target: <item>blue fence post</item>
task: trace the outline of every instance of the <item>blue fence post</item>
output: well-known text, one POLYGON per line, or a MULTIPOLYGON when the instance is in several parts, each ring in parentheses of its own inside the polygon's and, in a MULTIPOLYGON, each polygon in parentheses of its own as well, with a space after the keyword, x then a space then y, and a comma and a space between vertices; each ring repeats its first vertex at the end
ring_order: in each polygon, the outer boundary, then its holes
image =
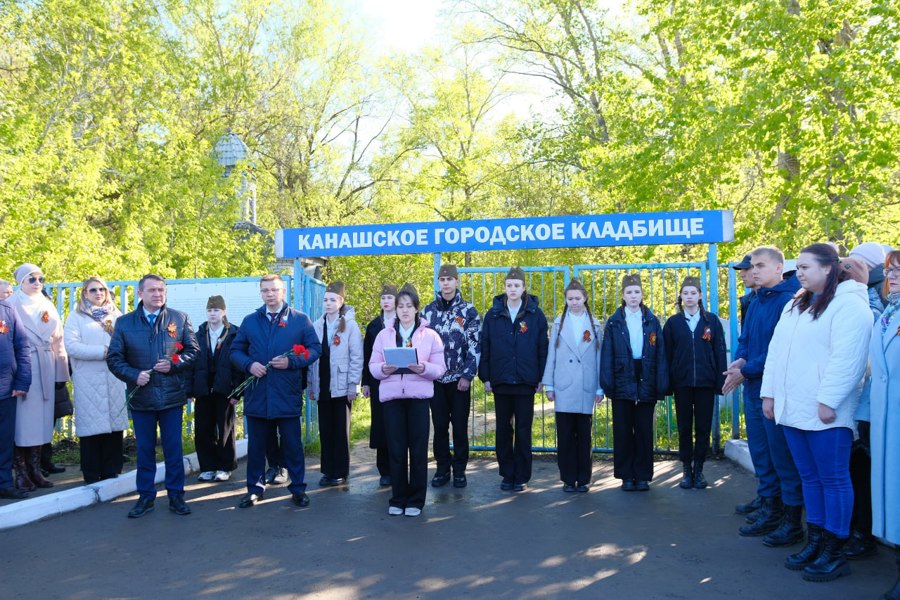
MULTIPOLYGON (((736 278, 736 273, 732 264, 728 264, 728 279, 729 297, 731 300, 729 308, 730 333, 731 341, 730 356, 732 362, 735 358, 736 350, 737 350, 739 333, 738 328, 738 312, 740 301, 737 295, 736 278)), ((740 439, 740 394, 741 386, 732 392, 732 439, 740 439)))
POLYGON ((433 295, 436 295, 440 291, 438 280, 439 279, 438 274, 440 269, 441 263, 441 253, 438 252, 433 254, 433 295))

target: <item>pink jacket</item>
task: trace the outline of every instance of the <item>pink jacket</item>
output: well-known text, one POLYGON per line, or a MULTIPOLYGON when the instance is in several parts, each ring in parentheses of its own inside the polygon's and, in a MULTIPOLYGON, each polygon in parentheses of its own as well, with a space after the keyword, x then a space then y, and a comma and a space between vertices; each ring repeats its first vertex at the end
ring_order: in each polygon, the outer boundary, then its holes
POLYGON ((381 402, 405 398, 429 399, 434 395, 433 381, 439 378, 446 372, 443 345, 440 335, 428 326, 426 321, 420 319, 420 325, 412 336, 412 345, 416 348, 419 361, 425 365, 425 371, 420 375, 411 373, 402 375, 394 374, 387 376, 381 371, 384 363, 384 348, 396 348, 396 332, 393 326, 393 321, 377 335, 369 363, 369 367, 373 376, 381 381, 379 389, 381 402))

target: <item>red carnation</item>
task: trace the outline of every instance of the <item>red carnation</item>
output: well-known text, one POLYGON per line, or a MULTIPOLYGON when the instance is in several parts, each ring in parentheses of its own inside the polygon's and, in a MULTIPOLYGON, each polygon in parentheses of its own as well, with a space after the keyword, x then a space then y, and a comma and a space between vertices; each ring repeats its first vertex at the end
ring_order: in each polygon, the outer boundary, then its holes
POLYGON ((300 356, 308 360, 310 352, 303 345, 299 344, 295 344, 292 348, 293 355, 300 356))
POLYGON ((181 352, 184 348, 183 344, 179 342, 175 342, 174 345, 176 352, 181 352))
POLYGON ((180 355, 176 353, 177 354, 172 354, 171 358, 172 364, 176 364, 180 363, 182 359, 180 355))

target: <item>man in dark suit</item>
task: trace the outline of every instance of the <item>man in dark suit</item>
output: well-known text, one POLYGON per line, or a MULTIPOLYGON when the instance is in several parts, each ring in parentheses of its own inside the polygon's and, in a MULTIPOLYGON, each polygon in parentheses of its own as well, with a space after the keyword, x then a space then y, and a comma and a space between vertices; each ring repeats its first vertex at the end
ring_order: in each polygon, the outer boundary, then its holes
POLYGON ((265 490, 266 441, 272 428, 278 428, 285 463, 290 477, 289 489, 294 503, 302 508, 309 505, 309 499, 306 490, 301 418, 303 398, 304 370, 320 357, 321 346, 311 322, 305 314, 289 307, 285 302, 285 283, 279 275, 265 275, 260 282, 260 293, 265 305, 244 318, 239 331, 232 345, 231 359, 233 364, 247 374, 257 378, 254 384, 244 394, 244 414, 247 420, 248 447, 247 470, 247 493, 238 504, 242 508, 251 507, 263 498, 265 490))
POLYGON ((9 499, 21 499, 27 497, 27 493, 15 488, 11 475, 14 449, 14 437, 18 397, 24 397, 31 386, 31 371, 30 352, 25 333, 17 318, 15 309, 0 298, 0 498, 9 499))
POLYGON ((157 424, 159 428, 165 462, 165 484, 169 500, 169 510, 179 515, 189 515, 191 510, 184 500, 184 473, 182 439, 183 408, 186 402, 190 369, 199 352, 198 343, 188 315, 166 307, 166 282, 160 275, 148 274, 139 281, 137 294, 141 301, 136 309, 117 320, 107 355, 107 365, 116 377, 127 383, 137 448, 137 471, 136 480, 139 499, 128 514, 128 518, 139 518, 154 509, 155 492, 157 424))

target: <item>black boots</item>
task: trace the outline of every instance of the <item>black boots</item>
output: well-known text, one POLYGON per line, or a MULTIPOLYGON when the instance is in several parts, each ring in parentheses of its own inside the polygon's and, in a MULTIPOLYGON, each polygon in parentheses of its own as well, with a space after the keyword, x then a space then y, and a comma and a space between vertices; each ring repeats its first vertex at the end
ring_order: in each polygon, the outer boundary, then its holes
POLYGON ((691 489, 694 484, 693 478, 694 476, 690 461, 683 463, 683 473, 681 481, 678 486, 683 489, 691 489))
POLYGON ((900 547, 895 547, 895 553, 898 570, 898 578, 893 587, 880 597, 880 600, 900 600, 900 547))
POLYGON ((758 496, 751 501, 747 503, 741 504, 735 506, 735 510, 736 514, 744 515, 748 515, 757 511, 761 508, 762 504, 762 497, 758 496))
POLYGON ((27 492, 35 491, 36 486, 31 480, 29 474, 30 470, 29 467, 28 448, 16 446, 14 450, 15 488, 27 492))
POLYGON ((695 489, 705 489, 708 485, 708 484, 703 474, 703 462, 698 461, 694 463, 693 472, 693 485, 695 489))
POLYGON ((802 516, 803 506, 797 506, 785 505, 783 518, 779 527, 763 539, 764 546, 775 547, 789 546, 800 542, 803 538, 804 532, 802 524, 802 516))
POLYGON ((798 571, 803 569, 814 562, 821 552, 823 545, 823 527, 807 522, 807 545, 797 553, 788 556, 785 560, 784 566, 788 569, 798 571))
POLYGON ((780 497, 769 497, 767 498, 762 498, 762 505, 757 512, 757 519, 751 524, 744 526, 739 529, 739 535, 746 537, 757 537, 766 535, 777 529, 781 523, 783 515, 783 505, 780 497))
POLYGON ((841 576, 850 574, 850 567, 843 554, 843 546, 847 539, 840 539, 833 533, 827 530, 823 530, 823 543, 821 552, 814 562, 805 567, 802 572, 803 580, 817 582, 825 582, 834 580, 841 576))
POLYGON ((854 530, 844 548, 844 555, 849 560, 853 560, 862 559, 877 554, 877 544, 874 536, 870 533, 862 533, 854 530))

